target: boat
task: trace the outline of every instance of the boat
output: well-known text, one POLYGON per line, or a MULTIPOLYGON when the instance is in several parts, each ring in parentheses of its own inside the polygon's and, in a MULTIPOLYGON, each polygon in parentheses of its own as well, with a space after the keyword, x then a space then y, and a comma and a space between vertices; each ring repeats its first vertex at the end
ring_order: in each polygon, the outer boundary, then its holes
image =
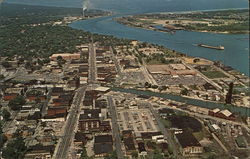
POLYGON ((224 46, 218 45, 220 46, 211 46, 203 44, 199 44, 196 46, 208 48, 212 49, 223 50, 225 49, 224 46))

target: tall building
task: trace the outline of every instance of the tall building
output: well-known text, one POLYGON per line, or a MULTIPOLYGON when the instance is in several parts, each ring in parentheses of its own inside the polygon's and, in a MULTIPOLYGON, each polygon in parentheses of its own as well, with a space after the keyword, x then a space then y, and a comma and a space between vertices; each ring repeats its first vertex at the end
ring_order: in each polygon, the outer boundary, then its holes
POLYGON ((232 81, 229 85, 229 89, 227 94, 226 97, 226 101, 225 99, 226 104, 231 104, 232 100, 233 86, 234 85, 232 81))

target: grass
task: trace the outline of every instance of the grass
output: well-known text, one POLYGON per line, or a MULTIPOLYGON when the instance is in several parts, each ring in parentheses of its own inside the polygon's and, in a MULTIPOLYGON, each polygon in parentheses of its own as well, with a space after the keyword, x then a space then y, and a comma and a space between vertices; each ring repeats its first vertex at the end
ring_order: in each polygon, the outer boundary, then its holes
POLYGON ((227 76, 223 73, 219 71, 205 71, 207 72, 202 72, 203 74, 209 78, 213 79, 216 78, 226 78, 227 76))
POLYGON ((162 118, 161 121, 166 128, 170 128, 171 126, 171 122, 169 120, 165 119, 162 118))
POLYGON ((154 59, 151 60, 147 62, 148 65, 152 65, 163 64, 165 64, 160 61, 155 59, 154 59))
POLYGON ((197 86, 198 85, 190 85, 189 87, 193 90, 199 90, 197 86))

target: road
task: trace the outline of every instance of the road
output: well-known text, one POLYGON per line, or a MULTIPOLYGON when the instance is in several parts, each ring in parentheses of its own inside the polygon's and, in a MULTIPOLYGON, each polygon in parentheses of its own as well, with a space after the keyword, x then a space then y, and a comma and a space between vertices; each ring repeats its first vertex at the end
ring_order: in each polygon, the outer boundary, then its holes
POLYGON ((113 137, 115 141, 116 152, 118 157, 118 159, 123 159, 124 157, 122 149, 122 144, 120 134, 119 128, 117 120, 116 110, 113 99, 111 96, 108 96, 108 102, 111 115, 112 125, 112 129, 113 137))
POLYGON ((81 87, 77 90, 72 103, 69 114, 68 114, 66 122, 64 127, 63 136, 59 141, 59 142, 57 145, 53 158, 58 159, 63 159, 67 158, 68 154, 68 151, 71 144, 72 139, 74 136, 74 132, 76 124, 78 119, 78 115, 80 108, 80 104, 81 104, 83 100, 85 95, 86 87, 81 87))
POLYGON ((153 77, 149 72, 147 69, 145 61, 142 59, 142 63, 143 63, 140 68, 141 68, 142 72, 143 72, 144 76, 147 80, 148 82, 154 85, 158 85, 158 84, 153 77))
POLYGON ((97 75, 96 60, 96 52, 95 47, 93 43, 92 42, 89 46, 89 59, 88 64, 89 62, 89 67, 88 82, 90 84, 94 84, 96 83, 97 75))
POLYGON ((179 154, 179 147, 175 141, 174 140, 174 139, 172 132, 170 130, 166 129, 162 122, 161 123, 161 118, 157 111, 155 110, 151 104, 150 105, 149 103, 150 107, 149 106, 150 110, 154 116, 161 131, 164 136, 164 138, 166 138, 168 142, 168 143, 172 149, 173 150, 174 158, 180 159, 184 158, 180 155, 179 154))
POLYGON ((120 77, 122 77, 121 69, 118 61, 117 62, 117 57, 116 59, 114 52, 113 54, 113 50, 111 46, 110 48, 110 52, 112 56, 112 58, 114 62, 116 69, 117 72, 120 77))
POLYGON ((47 98, 42 107, 41 113, 43 118, 47 113, 47 107, 49 102, 51 98, 52 89, 50 88, 48 88, 47 98))

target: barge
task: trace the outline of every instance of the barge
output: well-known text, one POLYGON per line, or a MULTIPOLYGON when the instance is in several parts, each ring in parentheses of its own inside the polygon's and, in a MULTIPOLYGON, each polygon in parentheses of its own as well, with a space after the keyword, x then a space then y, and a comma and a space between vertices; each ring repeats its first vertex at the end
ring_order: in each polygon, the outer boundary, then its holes
POLYGON ((224 50, 225 49, 224 46, 219 45, 221 46, 211 46, 203 44, 199 44, 196 46, 207 48, 220 50, 224 50))

